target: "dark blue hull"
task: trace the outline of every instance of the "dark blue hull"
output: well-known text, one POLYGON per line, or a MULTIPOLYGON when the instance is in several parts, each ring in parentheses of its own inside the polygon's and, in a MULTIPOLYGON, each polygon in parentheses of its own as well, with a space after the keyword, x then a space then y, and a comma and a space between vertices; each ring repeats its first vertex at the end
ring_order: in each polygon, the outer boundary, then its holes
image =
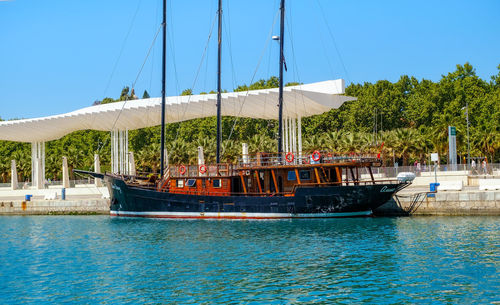
POLYGON ((130 186, 120 179, 113 176, 106 176, 106 180, 110 189, 111 199, 111 215, 137 217, 178 218, 288 218, 370 216, 371 211, 388 201, 394 193, 407 186, 406 183, 315 187, 298 187, 294 196, 214 196, 177 194, 130 186))

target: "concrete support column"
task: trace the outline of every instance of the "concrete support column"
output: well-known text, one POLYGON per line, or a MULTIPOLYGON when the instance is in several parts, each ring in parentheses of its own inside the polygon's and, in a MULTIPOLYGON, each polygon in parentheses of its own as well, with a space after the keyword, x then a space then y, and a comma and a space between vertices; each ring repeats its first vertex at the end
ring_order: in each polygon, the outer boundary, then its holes
POLYGON ((128 130, 112 130, 111 133, 111 169, 112 173, 117 174, 129 174, 130 170, 129 165, 128 140, 128 130))
POLYGON ((297 134, 298 146, 298 152, 299 158, 301 161, 302 157, 302 139, 301 122, 301 117, 299 116, 297 120, 297 128, 298 136, 297 134))
POLYGON ((285 140, 284 147, 284 153, 288 153, 290 151, 289 148, 289 136, 288 119, 286 115, 285 115, 283 119, 284 133, 284 142, 285 140))
POLYGON ((243 164, 248 164, 249 162, 248 143, 242 143, 242 158, 243 164))
POLYGON ((62 174, 63 172, 62 179, 62 187, 64 188, 68 188, 70 187, 69 174, 68 169, 68 165, 67 158, 65 157, 63 157, 62 162, 62 174))
MULTIPOLYGON (((102 172, 100 170, 100 159, 98 154, 95 154, 94 157, 94 172, 98 173, 102 172)), ((96 178, 94 179, 95 183, 96 188, 97 187, 101 187, 103 186, 102 181, 102 179, 96 178)))
POLYGON ((39 189, 43 189, 45 186, 45 178, 43 166, 41 158, 37 158, 37 162, 36 167, 37 165, 37 172, 36 170, 37 176, 36 182, 37 180, 36 188, 39 189))
POLYGON ((43 188, 45 180, 45 142, 33 142, 32 145, 32 186, 33 186, 39 189, 43 188))
POLYGON ((17 161, 13 160, 11 162, 11 189, 14 190, 18 189, 18 180, 17 173, 16 162, 17 161))
POLYGON ((137 175, 136 174, 136 171, 135 160, 133 152, 129 152, 129 174, 133 176, 137 175))
MULTIPOLYGON (((198 168, 199 169, 200 166, 205 164, 204 155, 203 147, 202 146, 198 146, 198 168)), ((206 176, 206 173, 201 174, 198 169, 198 176, 206 176)))

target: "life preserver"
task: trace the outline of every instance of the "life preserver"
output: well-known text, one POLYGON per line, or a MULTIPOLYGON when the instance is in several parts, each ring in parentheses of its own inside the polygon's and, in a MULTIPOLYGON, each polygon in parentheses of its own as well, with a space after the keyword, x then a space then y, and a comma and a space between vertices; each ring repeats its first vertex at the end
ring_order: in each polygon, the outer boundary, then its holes
POLYGON ((180 174, 183 175, 186 173, 186 167, 183 165, 181 165, 179 169, 180 174))
POLYGON ((321 156, 320 152, 316 150, 316 152, 315 150, 312 154, 312 160, 316 162, 320 160, 321 156))
POLYGON ((199 172, 202 174, 206 173, 207 169, 206 165, 203 164, 199 166, 199 172))
POLYGON ((289 163, 293 162, 294 158, 294 154, 292 152, 288 152, 285 157, 286 161, 289 163))
POLYGON ((248 170, 247 169, 245 173, 248 177, 250 175, 250 171, 248 170))

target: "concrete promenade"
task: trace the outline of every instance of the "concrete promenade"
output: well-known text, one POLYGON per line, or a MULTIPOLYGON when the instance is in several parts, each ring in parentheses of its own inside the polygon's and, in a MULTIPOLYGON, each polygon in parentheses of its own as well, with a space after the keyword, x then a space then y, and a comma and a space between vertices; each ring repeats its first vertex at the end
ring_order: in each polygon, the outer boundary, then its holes
MULTIPOLYGON (((500 190, 479 190, 475 180, 466 177, 458 178, 471 186, 464 186, 461 191, 439 191, 429 198, 425 193, 429 191, 429 186, 418 181, 398 194, 398 200, 391 200, 374 211, 377 216, 406 215, 500 215, 500 190), (420 193, 420 198, 415 197, 420 193)), ((62 187, 54 186, 43 190, 32 189, 12 190, 6 187, 0 189, 0 215, 30 215, 37 214, 41 215, 54 214, 109 214, 109 195, 107 187, 97 187, 92 184, 82 184, 75 187, 66 189, 66 200, 61 199, 62 187), (33 195, 31 202, 25 200, 25 195, 33 195)), ((442 176, 437 181, 444 181, 442 176)))
POLYGON ((82 184, 74 187, 65 189, 66 196, 66 200, 62 200, 62 186, 52 186, 46 189, 30 189, 12 190, 6 187, 0 189, 0 215, 39 215, 62 214, 109 214, 109 193, 107 187, 97 187, 92 184, 82 184), (25 200, 25 195, 33 195, 30 201, 25 200))
POLYGON ((500 216, 500 191, 482 191, 475 187, 466 187, 461 191, 438 191, 433 197, 429 197, 423 192, 428 192, 429 188, 417 187, 408 188, 398 194, 399 202, 393 198, 385 204, 374 211, 375 215, 384 216, 407 215, 447 215, 451 216, 466 215, 483 215, 500 216), (415 198, 417 193, 421 193, 420 198, 415 198))

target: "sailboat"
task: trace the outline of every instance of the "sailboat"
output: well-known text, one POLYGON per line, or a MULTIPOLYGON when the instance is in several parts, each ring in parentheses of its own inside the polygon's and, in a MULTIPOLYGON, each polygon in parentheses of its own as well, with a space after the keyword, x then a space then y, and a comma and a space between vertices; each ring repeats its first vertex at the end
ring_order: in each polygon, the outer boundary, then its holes
POLYGON ((103 174, 80 171, 105 180, 109 188, 111 197, 110 212, 111 216, 166 218, 266 219, 289 218, 322 218, 370 216, 376 208, 388 201, 397 192, 411 184, 411 179, 375 180, 371 167, 381 166, 382 162, 378 156, 338 156, 330 152, 318 150, 308 154, 295 153, 283 150, 283 88, 285 0, 281 0, 280 15, 279 106, 278 148, 276 153, 258 153, 253 156, 244 151, 240 162, 229 164, 220 162, 221 140, 221 48, 222 0, 219 0, 218 17, 217 125, 217 143, 216 164, 180 165, 165 166, 165 98, 166 0, 163 0, 163 36, 161 131, 161 157, 160 176, 147 177, 113 174, 103 174), (361 179, 361 172, 369 173, 369 179, 361 179))

